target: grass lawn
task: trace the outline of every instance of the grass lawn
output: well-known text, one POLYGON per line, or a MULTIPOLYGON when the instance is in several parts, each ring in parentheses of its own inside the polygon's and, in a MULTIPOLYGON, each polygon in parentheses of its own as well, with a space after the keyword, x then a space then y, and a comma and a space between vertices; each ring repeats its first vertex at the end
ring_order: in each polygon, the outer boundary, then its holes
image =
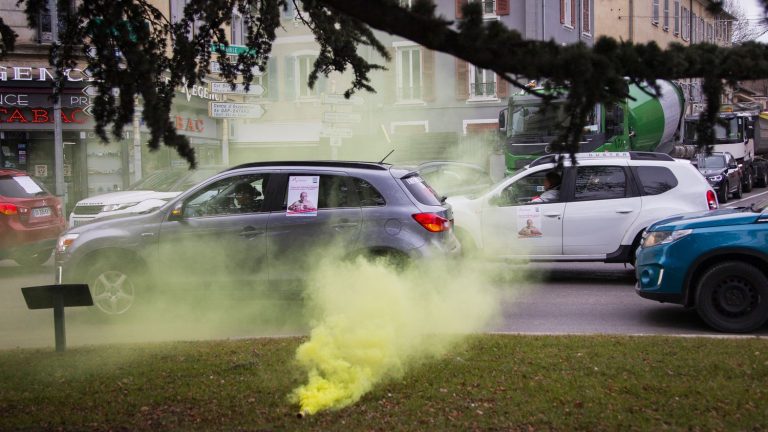
POLYGON ((734 339, 649 337, 480 335, 472 337, 443 357, 411 367, 402 377, 378 386, 353 406, 300 419, 296 415, 298 407, 288 401, 288 394, 307 379, 293 361, 296 349, 305 339, 297 338, 112 345, 73 348, 64 353, 26 349, 0 351, 0 430, 135 430, 364 431, 583 430, 587 431, 662 430, 768 430, 768 340, 755 338, 734 339))

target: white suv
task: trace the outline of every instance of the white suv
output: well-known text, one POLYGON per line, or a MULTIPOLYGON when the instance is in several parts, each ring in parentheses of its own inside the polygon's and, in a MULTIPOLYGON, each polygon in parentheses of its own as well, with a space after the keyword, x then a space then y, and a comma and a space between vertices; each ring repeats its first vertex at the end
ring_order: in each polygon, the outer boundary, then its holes
POLYGON ((488 257, 537 261, 593 261, 633 263, 635 252, 645 228, 657 220, 681 213, 717 209, 716 193, 688 160, 675 160, 666 154, 645 152, 597 153, 577 154, 577 166, 572 164, 569 156, 548 155, 534 161, 525 169, 493 186, 479 197, 454 197, 447 199, 454 211, 456 233, 465 249, 477 248, 488 257), (547 184, 560 182, 549 193, 545 189, 545 180, 550 172, 547 184))

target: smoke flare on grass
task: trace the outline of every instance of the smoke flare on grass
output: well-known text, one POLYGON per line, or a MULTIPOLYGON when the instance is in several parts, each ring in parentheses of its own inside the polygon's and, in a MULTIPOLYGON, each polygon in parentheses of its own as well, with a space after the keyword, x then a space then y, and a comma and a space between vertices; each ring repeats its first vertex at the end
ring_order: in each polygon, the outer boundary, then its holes
POLYGON ((468 334, 482 330, 498 312, 499 299, 489 279, 456 262, 447 263, 419 262, 402 273, 383 263, 359 259, 355 262, 320 266, 310 280, 307 295, 312 325, 311 338, 297 349, 296 360, 308 372, 308 382, 293 391, 292 400, 300 405, 302 414, 313 414, 326 409, 339 409, 354 403, 377 384, 385 380, 402 376, 408 367, 443 354, 468 334))

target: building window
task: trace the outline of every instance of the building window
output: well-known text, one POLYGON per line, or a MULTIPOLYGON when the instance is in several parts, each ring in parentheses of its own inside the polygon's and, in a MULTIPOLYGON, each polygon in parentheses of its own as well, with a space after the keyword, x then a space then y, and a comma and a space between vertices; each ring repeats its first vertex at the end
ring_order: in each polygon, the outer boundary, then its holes
POLYGON ((231 24, 231 38, 230 43, 233 45, 245 45, 244 41, 245 39, 245 30, 243 17, 237 12, 233 12, 231 24))
POLYGON ((651 16, 652 24, 657 25, 658 25, 659 21, 659 0, 653 0, 652 5, 652 14, 651 16))
POLYGON ((714 40, 714 30, 713 25, 712 23, 708 23, 707 26, 707 39, 709 42, 713 42, 714 40))
POLYGON ((314 89, 310 89, 308 85, 309 76, 313 68, 314 63, 317 56, 311 55, 296 56, 296 68, 295 68, 297 88, 297 93, 298 98, 313 98, 319 96, 319 86, 315 85, 314 89))
POLYGON ((561 0, 560 6, 561 6, 560 13, 561 11, 561 23, 570 28, 575 28, 575 21, 574 0, 561 0))
POLYGON ((590 0, 582 0, 581 4, 582 10, 582 32, 585 34, 591 34, 591 17, 590 0))
POLYGON ((400 6, 404 8, 408 8, 408 9, 412 7, 412 0, 399 0, 399 2, 400 6))
MULTIPOLYGON (((48 11, 38 13, 38 43, 49 43, 53 42, 52 25, 51 15, 48 11)), ((74 1, 70 0, 65 14, 58 14, 58 29, 59 33, 65 32, 66 28, 67 19, 69 15, 75 12, 75 6, 74 1)))
POLYGON ((669 0, 664 0, 664 4, 663 17, 664 17, 663 24, 663 30, 668 32, 669 28, 669 0))
POLYGON ((472 0, 480 4, 484 15, 495 15, 495 0, 472 0))
POLYGON ((675 0, 674 3, 674 16, 673 20, 674 22, 673 26, 674 28, 673 30, 675 35, 678 35, 680 32, 680 2, 679 0, 675 0))
POLYGON ((397 50, 397 95, 399 101, 418 100, 422 100, 422 69, 421 52, 420 48, 416 46, 410 47, 399 47, 397 50))
POLYGON ((392 122, 390 125, 390 133, 399 135, 406 134, 421 134, 429 132, 428 121, 405 121, 403 122, 392 122))
POLYGON ((483 69, 476 66, 470 66, 470 77, 469 81, 470 89, 470 99, 483 98, 496 98, 496 74, 488 70, 483 69))
POLYGON ((682 32, 681 36, 683 40, 689 40, 690 36, 690 17, 688 9, 682 6, 681 18, 682 22, 681 27, 681 32, 682 32))
POLYGON ((281 18, 284 19, 290 19, 288 20, 295 19, 297 16, 297 12, 294 3, 290 0, 286 2, 286 8, 281 10, 281 18))
POLYGON ((696 14, 692 14, 691 19, 691 31, 690 33, 691 43, 695 43, 697 38, 697 22, 698 22, 696 14))

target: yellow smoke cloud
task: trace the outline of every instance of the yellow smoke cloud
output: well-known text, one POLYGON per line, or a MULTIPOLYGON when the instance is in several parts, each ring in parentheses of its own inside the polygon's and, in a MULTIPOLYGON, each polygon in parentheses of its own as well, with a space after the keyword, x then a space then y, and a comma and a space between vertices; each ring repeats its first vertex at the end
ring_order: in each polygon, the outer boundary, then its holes
POLYGON ((381 263, 360 259, 355 262, 320 266, 311 279, 307 293, 308 307, 313 318, 310 339, 297 349, 296 360, 308 373, 308 382, 292 392, 291 400, 299 404, 302 413, 313 414, 326 409, 339 409, 354 403, 382 380, 400 377, 409 365, 441 355, 468 333, 483 330, 499 309, 498 297, 489 280, 480 273, 471 270, 471 264, 419 262, 403 273, 381 263))

